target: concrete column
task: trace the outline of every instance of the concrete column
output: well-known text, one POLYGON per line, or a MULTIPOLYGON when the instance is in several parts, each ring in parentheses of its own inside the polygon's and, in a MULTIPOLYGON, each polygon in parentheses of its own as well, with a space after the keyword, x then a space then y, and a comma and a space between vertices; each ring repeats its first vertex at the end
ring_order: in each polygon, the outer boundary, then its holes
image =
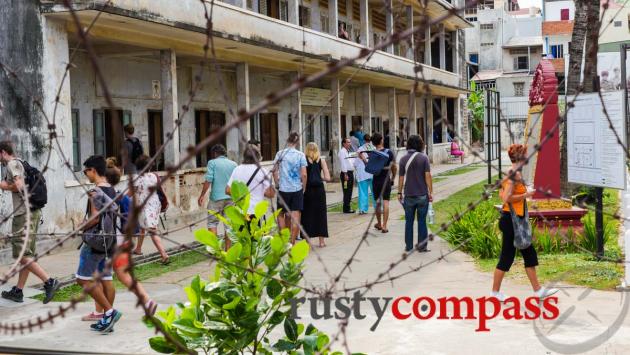
POLYGON ((319 6, 319 1, 311 1, 311 21, 312 29, 318 31, 323 32, 327 32, 328 29, 322 29, 321 19, 320 16, 320 12, 321 10, 319 6))
POLYGON ((457 30, 452 32, 451 38, 452 42, 452 51, 453 69, 453 73, 459 74, 459 55, 458 51, 459 45, 459 30, 457 30))
MULTIPOLYGON (((334 95, 331 104, 331 127, 332 135, 331 148, 333 155, 332 162, 333 160, 333 176, 337 176, 340 171, 339 166, 340 165, 338 160, 337 155, 341 147, 341 138, 342 132, 340 132, 341 128, 341 108, 339 95, 334 95)), ((331 95, 340 91, 340 79, 335 77, 331 79, 331 95)))
MULTIPOLYGON (((303 132, 304 123, 303 118, 301 107, 301 90, 296 90, 291 96, 291 102, 292 126, 292 130, 300 133, 303 132)), ((305 144, 309 142, 304 142, 304 139, 300 139, 300 150, 304 151, 305 144)), ((297 79, 300 73, 294 73, 291 77, 291 82, 297 79)))
POLYGON ((165 148, 164 153, 165 167, 178 165, 180 156, 179 137, 179 130, 174 130, 178 116, 178 101, 177 78, 176 55, 175 50, 160 50, 161 62, 160 61, 161 76, 161 89, 164 141, 166 142, 171 134, 173 134, 172 138, 165 148))
POLYGON ((409 99, 410 111, 408 115, 409 129, 410 135, 413 134, 418 134, 417 122, 418 114, 417 101, 415 95, 415 94, 412 89, 409 94, 409 99))
POLYGON ((329 0, 328 4, 329 20, 329 26, 328 33, 336 37, 338 36, 338 0, 329 0))
MULTIPOLYGON (((388 36, 392 35, 394 31, 394 26, 393 5, 393 0, 386 0, 389 8, 386 8, 386 14, 385 12, 386 22, 386 32, 388 36)), ((389 44, 385 49, 387 53, 393 53, 393 44, 389 44)))
POLYGON ((389 126, 390 148, 393 150, 397 148, 396 143, 396 138, 398 131, 398 116, 396 94, 396 88, 388 88, 388 108, 389 126))
POLYGON ((292 24, 299 25, 299 0, 288 0, 288 22, 292 24))
POLYGON ((361 44, 368 47, 372 44, 372 34, 370 30, 369 19, 369 9, 368 0, 359 0, 360 4, 360 30, 361 44))
POLYGON ((448 124, 452 118, 448 116, 447 104, 447 100, 446 97, 441 97, 440 105, 440 109, 442 121, 441 120, 442 134, 442 142, 445 143, 447 142, 447 134, 448 124))
POLYGON ((445 29, 443 24, 439 24, 439 43, 440 59, 439 68, 441 69, 445 69, 446 67, 446 61, 445 50, 446 46, 445 41, 445 29))
POLYGON ((424 63, 428 65, 433 66, 433 63, 431 63, 431 30, 429 25, 425 30, 424 39, 424 43, 425 49, 424 54, 425 58, 424 59, 424 63))
MULTIPOLYGON (((415 33, 412 33, 411 37, 409 37, 410 44, 411 44, 407 50, 407 53, 403 54, 409 59, 414 60, 415 46, 415 33)), ((413 13, 413 7, 411 6, 406 6, 405 8, 406 12, 407 24, 408 28, 412 28, 414 26, 413 13)))
MULTIPOLYGON (((228 131, 227 136, 227 148, 230 157, 240 161, 242 158, 247 142, 250 138, 250 122, 248 119, 246 122, 239 124, 240 131, 233 129, 228 131)), ((250 106, 249 63, 236 63, 236 80, 237 102, 237 112, 241 110, 249 110, 250 106)), ((231 118, 236 120, 236 117, 231 118)))
POLYGON ((427 112, 426 113, 426 146, 427 154, 433 164, 433 156, 432 158, 433 148, 433 127, 434 123, 433 110, 433 98, 430 93, 425 96, 427 112))
POLYGON ((361 91, 362 93, 361 98, 362 96, 362 108, 363 128, 364 132, 371 134, 373 130, 371 116, 372 118, 372 100, 371 85, 368 83, 362 85, 361 91))

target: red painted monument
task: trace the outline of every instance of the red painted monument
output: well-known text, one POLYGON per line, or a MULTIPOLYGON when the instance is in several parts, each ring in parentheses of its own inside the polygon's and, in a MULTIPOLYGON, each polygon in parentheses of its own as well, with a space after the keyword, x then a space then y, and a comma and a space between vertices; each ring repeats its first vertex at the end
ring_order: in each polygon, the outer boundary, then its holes
POLYGON ((538 227, 563 228, 571 227, 582 228, 581 218, 586 214, 586 210, 573 206, 571 202, 560 199, 560 159, 559 128, 553 129, 559 117, 558 98, 557 87, 558 83, 553 65, 549 60, 543 59, 535 70, 529 96, 529 112, 525 131, 524 142, 528 147, 528 154, 532 153, 540 146, 538 153, 533 155, 529 163, 523 170, 523 175, 528 185, 533 182, 533 186, 537 191, 528 205, 530 217, 536 219, 538 227), (554 130, 550 137, 545 136, 554 130))

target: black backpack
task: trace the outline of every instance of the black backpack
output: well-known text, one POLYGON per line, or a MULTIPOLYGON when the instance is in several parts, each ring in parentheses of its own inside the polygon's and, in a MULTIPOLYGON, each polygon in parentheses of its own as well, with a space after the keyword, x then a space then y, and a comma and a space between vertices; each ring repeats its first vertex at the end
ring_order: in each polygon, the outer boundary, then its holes
POLYGON ((41 209, 47 204, 47 190, 46 181, 42 173, 37 168, 33 167, 27 162, 21 159, 20 161, 24 168, 25 172, 25 177, 24 179, 25 183, 28 187, 29 208, 32 210, 41 209))
POLYGON ((105 210, 100 213, 98 224, 83 233, 82 237, 82 241, 90 247, 94 253, 103 254, 111 254, 114 250, 116 244, 117 222, 118 205, 112 201, 112 199, 100 188, 98 187, 91 190, 94 194, 86 209, 86 218, 90 217, 90 204, 94 202, 98 211, 108 206, 105 210))
POLYGON ((144 154, 143 146, 142 145, 140 141, 137 137, 133 137, 135 138, 128 138, 128 141, 130 141, 132 145, 131 159, 131 163, 134 165, 137 158, 144 154))

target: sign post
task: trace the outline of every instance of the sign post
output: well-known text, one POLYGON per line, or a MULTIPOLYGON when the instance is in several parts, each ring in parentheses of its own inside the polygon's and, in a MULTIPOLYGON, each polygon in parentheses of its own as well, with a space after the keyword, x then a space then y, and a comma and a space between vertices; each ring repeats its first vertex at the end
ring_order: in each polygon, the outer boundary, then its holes
POLYGON ((618 142, 618 136, 622 141, 626 141, 626 123, 624 91, 611 91, 600 94, 596 93, 581 94, 574 102, 574 107, 567 112, 568 182, 575 183, 597 187, 596 216, 597 246, 597 257, 601 259, 604 255, 603 234, 603 205, 602 196, 603 188, 626 190, 626 155, 623 147, 618 142))

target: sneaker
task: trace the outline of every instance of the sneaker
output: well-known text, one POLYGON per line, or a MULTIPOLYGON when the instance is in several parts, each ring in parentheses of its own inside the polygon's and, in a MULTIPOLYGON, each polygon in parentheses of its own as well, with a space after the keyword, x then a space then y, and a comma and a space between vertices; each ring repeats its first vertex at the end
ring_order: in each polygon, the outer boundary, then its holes
POLYGON ((7 291, 2 291, 1 296, 1 297, 15 302, 22 303, 23 301, 23 291, 18 289, 15 285, 11 290, 7 291))
POLYGON ((83 321, 100 321, 103 317, 103 313, 98 313, 92 312, 87 315, 84 316, 80 319, 83 321))
POLYGON ((59 289, 60 285, 59 281, 56 279, 52 279, 53 278, 50 279, 44 283, 45 297, 42 304, 46 304, 50 302, 54 296, 57 290, 59 289))
POLYGON ((537 291, 535 291, 535 295, 541 299, 541 300, 550 296, 558 292, 559 290, 555 288, 548 288, 542 287, 537 291))
POLYGON ((492 291, 492 292, 491 296, 497 298, 500 302, 504 302, 508 297, 506 295, 499 291, 498 292, 492 291))
POLYGON ((122 313, 116 310, 113 310, 109 317, 106 313, 98 324, 100 325, 99 326, 96 330, 104 333, 106 332, 110 332, 113 328, 116 322, 118 322, 122 315, 122 313))

